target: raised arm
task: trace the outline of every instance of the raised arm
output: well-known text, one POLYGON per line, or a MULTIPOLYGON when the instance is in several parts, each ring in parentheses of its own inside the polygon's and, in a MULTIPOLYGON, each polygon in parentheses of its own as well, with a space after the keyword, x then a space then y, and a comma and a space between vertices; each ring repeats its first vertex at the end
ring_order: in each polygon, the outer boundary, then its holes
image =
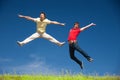
POLYGON ((97 24, 92 23, 88 25, 79 29, 82 31, 83 31, 92 26, 95 26, 97 24))
POLYGON ((28 20, 34 21, 34 18, 30 17, 30 16, 18 15, 20 18, 24 18, 28 20))
POLYGON ((64 25, 66 24, 55 21, 51 21, 50 25, 51 24, 55 24, 63 26, 66 26, 64 25))

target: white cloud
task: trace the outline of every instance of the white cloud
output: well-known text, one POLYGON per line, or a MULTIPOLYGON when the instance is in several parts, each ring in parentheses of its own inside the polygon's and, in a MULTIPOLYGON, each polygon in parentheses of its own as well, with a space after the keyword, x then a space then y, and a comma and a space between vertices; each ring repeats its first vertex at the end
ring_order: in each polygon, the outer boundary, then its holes
POLYGON ((12 61, 12 59, 4 58, 0 58, 0 62, 8 62, 12 61))
POLYGON ((39 61, 41 59, 38 55, 32 54, 31 53, 29 57, 35 60, 35 61, 39 61))
POLYGON ((52 66, 48 64, 46 64, 44 60, 43 60, 38 56, 34 54, 31 54, 30 57, 31 58, 34 60, 25 64, 12 67, 9 67, 8 73, 11 72, 9 73, 13 73, 16 72, 14 73, 25 74, 57 74, 58 70, 57 72, 57 69, 56 69, 52 66))

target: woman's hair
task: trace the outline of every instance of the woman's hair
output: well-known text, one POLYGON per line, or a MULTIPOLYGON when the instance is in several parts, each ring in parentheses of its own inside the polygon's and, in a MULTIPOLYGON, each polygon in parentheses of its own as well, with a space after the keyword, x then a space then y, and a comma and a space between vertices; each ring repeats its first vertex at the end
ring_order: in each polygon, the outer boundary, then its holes
POLYGON ((40 14, 44 14, 44 15, 46 19, 46 16, 45 12, 41 12, 40 14))

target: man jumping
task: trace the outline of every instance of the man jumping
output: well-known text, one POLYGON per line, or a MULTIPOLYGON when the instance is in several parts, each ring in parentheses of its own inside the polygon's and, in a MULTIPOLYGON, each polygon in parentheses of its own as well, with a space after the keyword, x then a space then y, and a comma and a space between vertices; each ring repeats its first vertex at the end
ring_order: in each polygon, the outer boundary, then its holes
POLYGON ((68 36, 69 50, 70 56, 72 60, 73 60, 80 65, 81 69, 83 69, 83 65, 82 61, 81 61, 76 58, 74 53, 76 49, 79 53, 80 53, 90 62, 94 61, 93 60, 87 53, 80 48, 77 42, 77 38, 80 32, 81 32, 92 26, 97 25, 93 23, 92 23, 84 27, 80 28, 79 26, 79 22, 75 22, 75 23, 72 29, 70 29, 69 36, 68 36))

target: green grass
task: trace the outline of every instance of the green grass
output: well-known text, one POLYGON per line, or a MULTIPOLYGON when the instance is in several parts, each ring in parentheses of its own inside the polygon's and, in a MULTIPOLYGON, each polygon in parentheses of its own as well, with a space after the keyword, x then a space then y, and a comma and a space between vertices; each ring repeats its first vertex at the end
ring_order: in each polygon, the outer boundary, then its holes
POLYGON ((86 76, 82 74, 76 75, 68 75, 70 74, 62 75, 28 75, 26 74, 22 75, 18 75, 4 74, 5 75, 0 75, 0 80, 120 80, 120 76, 112 76, 108 75, 102 76, 86 76))

